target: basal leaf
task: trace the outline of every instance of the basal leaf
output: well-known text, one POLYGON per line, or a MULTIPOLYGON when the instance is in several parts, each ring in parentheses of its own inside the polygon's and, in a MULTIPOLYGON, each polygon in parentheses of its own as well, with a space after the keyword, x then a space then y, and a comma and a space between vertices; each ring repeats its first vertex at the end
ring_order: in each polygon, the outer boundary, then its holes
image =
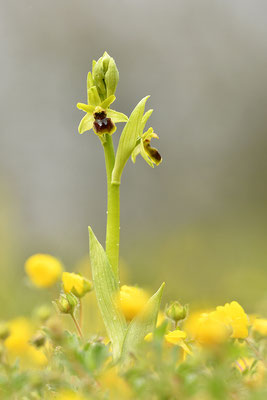
POLYGON ((127 327, 125 319, 119 307, 118 297, 119 293, 119 285, 111 267, 106 254, 103 248, 96 238, 91 228, 89 226, 90 250, 90 257, 94 287, 100 311, 109 337, 112 343, 113 349, 114 359, 117 360, 120 354, 127 327))
POLYGON ((156 324, 158 313, 160 308, 160 304, 163 290, 165 283, 163 283, 159 289, 148 301, 144 309, 141 314, 137 315, 131 322, 128 327, 123 344, 122 348, 121 359, 125 360, 130 353, 134 353, 138 347, 142 342, 147 334, 154 331, 156 324))

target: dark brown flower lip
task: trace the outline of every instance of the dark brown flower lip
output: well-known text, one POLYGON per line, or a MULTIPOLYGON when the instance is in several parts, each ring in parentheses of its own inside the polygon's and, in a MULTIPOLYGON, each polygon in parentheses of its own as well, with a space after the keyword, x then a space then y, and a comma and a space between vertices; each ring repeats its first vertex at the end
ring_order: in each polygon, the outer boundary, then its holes
POLYGON ((95 119, 94 123, 93 123, 95 131, 98 134, 110 133, 114 130, 115 126, 111 119, 109 118, 104 118, 102 119, 95 119))

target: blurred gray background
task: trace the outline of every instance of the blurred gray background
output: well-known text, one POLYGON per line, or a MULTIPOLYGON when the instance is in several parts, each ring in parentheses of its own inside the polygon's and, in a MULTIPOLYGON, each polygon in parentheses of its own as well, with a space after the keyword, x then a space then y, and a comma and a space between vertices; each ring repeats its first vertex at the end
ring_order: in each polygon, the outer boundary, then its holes
MULTIPOLYGON (((174 1, 128 0, 53 0, 2 0, 0 22, 1 70, 0 205, 1 271, 6 272, 7 286, 23 278, 24 259, 34 252, 48 252, 60 257, 70 270, 88 251, 87 225, 91 225, 103 243, 105 232, 106 200, 105 171, 102 148, 96 135, 92 132, 79 136, 77 128, 83 113, 76 109, 76 102, 86 102, 86 76, 91 67, 91 61, 100 57, 105 50, 115 58, 120 72, 120 79, 114 108, 129 115, 139 100, 147 94, 152 95, 147 105, 155 110, 150 121, 160 138, 154 145, 160 150, 164 162, 153 170, 140 157, 135 165, 129 162, 123 176, 122 193, 121 254, 128 266, 129 281, 154 288, 164 279, 167 283, 166 298, 179 298, 183 301, 227 301, 235 298, 248 305, 263 301, 267 292, 267 226, 266 221, 267 179, 267 2, 263 0, 178 0, 174 1)), ((26 296, 26 288, 20 290, 26 296)))

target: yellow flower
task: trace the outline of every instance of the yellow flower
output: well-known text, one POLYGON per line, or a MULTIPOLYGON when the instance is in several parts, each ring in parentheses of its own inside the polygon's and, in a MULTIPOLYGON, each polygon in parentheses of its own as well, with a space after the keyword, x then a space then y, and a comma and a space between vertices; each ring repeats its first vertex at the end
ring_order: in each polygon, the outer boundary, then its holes
POLYGON ((218 306, 215 312, 217 318, 225 324, 231 326, 233 331, 231 337, 236 338, 245 339, 248 335, 248 325, 249 323, 248 318, 244 310, 238 302, 232 300, 231 304, 227 303, 223 306, 218 306))
POLYGON ((215 312, 208 313, 202 313, 199 317, 195 329, 195 340, 199 343, 205 345, 216 345, 224 342, 229 336, 230 332, 228 327, 216 317, 215 312))
POLYGON ((184 341, 187 337, 187 333, 181 330, 177 329, 173 331, 170 331, 164 336, 166 343, 173 345, 177 345, 181 347, 187 354, 192 354, 192 352, 184 341))
MULTIPOLYGON (((177 346, 181 347, 182 351, 180 362, 185 360, 187 355, 191 355, 193 353, 192 352, 185 342, 185 340, 187 337, 187 333, 179 329, 175 329, 177 330, 171 331, 164 335, 164 340, 166 345, 171 346, 177 346)), ((153 333, 151 332, 145 336, 144 340, 147 342, 152 342, 153 340, 153 333)))
POLYGON ((85 400, 85 398, 77 393, 70 390, 62 389, 56 395, 54 399, 57 400, 85 400))
POLYGON ((131 286, 123 285, 120 290, 120 306, 123 313, 126 319, 126 320, 130 321, 138 314, 142 311, 147 302, 149 298, 148 294, 142 289, 140 288, 131 286))
POLYGON ((35 254, 28 258, 25 263, 25 269, 27 274, 35 286, 42 288, 50 287, 55 284, 60 277, 62 273, 63 268, 61 262, 53 256, 46 254, 35 254))
POLYGON ((199 320, 202 314, 207 313, 208 313, 212 310, 205 309, 200 310, 191 312, 190 312, 183 325, 183 329, 187 332, 190 337, 193 338, 196 336, 197 328, 198 330, 199 320))
POLYGON ((252 330, 259 333, 263 336, 267 336, 267 319, 260 318, 256 318, 253 322, 252 326, 252 330))
POLYGON ((117 367, 113 367, 108 369, 100 376, 99 382, 102 388, 108 390, 108 399, 115 399, 113 400, 122 399, 127 399, 132 398, 132 393, 130 388, 126 381, 119 375, 117 367))
POLYGON ((34 333, 34 328, 30 322, 26 318, 20 317, 9 322, 10 336, 5 340, 5 345, 8 351, 9 356, 14 360, 19 357, 21 361, 23 366, 37 366, 41 367, 47 365, 47 359, 42 351, 38 350, 30 344, 30 340, 34 333))
POLYGON ((92 289, 92 284, 89 280, 78 274, 66 272, 63 272, 62 276, 63 288, 66 294, 72 292, 74 295, 78 297, 82 297, 88 292, 92 289))

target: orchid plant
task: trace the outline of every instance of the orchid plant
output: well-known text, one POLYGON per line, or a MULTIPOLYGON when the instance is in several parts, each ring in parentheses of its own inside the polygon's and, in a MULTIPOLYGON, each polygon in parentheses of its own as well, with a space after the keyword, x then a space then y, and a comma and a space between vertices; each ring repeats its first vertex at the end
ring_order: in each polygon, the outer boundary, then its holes
POLYGON ((155 329, 164 283, 148 301, 141 313, 128 323, 120 307, 119 294, 120 287, 119 278, 120 211, 120 187, 122 174, 127 161, 131 158, 134 163, 139 153, 150 166, 159 165, 162 160, 158 151, 150 145, 151 140, 158 137, 151 127, 144 132, 145 126, 153 111, 152 108, 145 113, 145 106, 149 96, 144 97, 133 110, 129 118, 125 115, 109 108, 115 100, 116 89, 119 79, 119 73, 114 59, 105 52, 99 60, 92 63, 92 72, 88 72, 87 83, 87 104, 78 103, 77 108, 87 113, 80 122, 78 130, 80 134, 93 130, 99 138, 104 150, 107 180, 107 211, 106 242, 104 249, 89 226, 90 248, 90 255, 93 283, 100 311, 110 340, 112 345, 114 361, 126 360, 130 353, 134 353, 144 337, 155 329), (125 123, 119 141, 117 149, 115 152, 112 136, 116 130, 116 123, 125 123))

